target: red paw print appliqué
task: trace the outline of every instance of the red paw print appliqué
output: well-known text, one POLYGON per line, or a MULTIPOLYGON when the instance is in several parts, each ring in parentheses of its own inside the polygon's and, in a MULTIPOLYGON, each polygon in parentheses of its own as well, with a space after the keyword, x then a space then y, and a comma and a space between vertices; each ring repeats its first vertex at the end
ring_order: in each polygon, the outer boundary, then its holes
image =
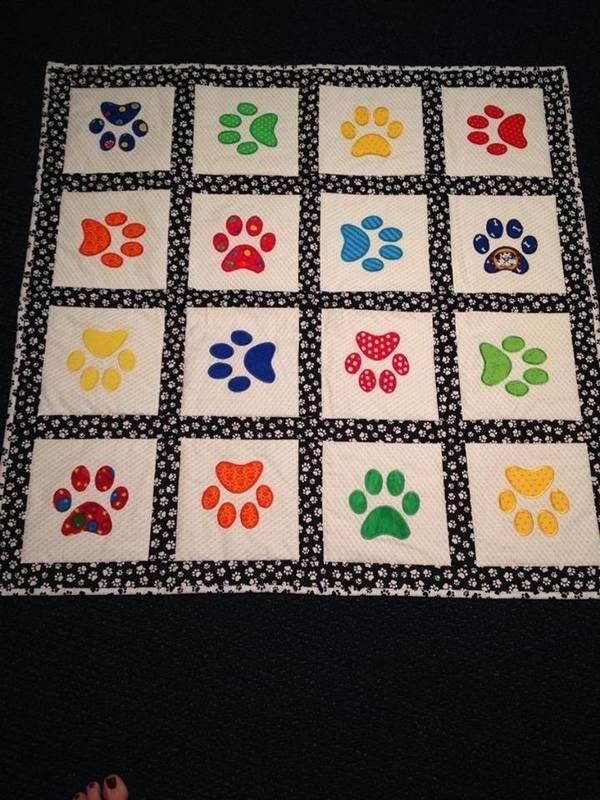
POLYGON ((505 154, 510 147, 525 149, 529 143, 524 134, 524 128, 527 120, 523 113, 515 113, 505 116, 504 110, 498 106, 490 104, 483 107, 484 115, 477 114, 467 117, 467 123, 472 130, 466 138, 472 143, 479 146, 487 145, 486 149, 489 154, 499 156, 505 154), (495 133, 491 132, 495 126, 495 133), (499 140, 493 141, 496 136, 499 140))
MULTIPOLYGON (((72 536, 83 532, 87 532, 102 536, 110 534, 113 527, 111 516, 106 507, 102 504, 95 501, 84 501, 72 509, 73 497, 71 490, 62 486, 54 492, 52 503, 57 512, 63 513, 70 512, 63 522, 60 532, 65 536, 72 536)), ((121 510, 127 505, 129 498, 129 493, 126 487, 121 485, 114 488, 115 472, 111 466, 105 464, 96 471, 94 482, 96 491, 106 495, 112 509, 117 512, 121 510)), ((91 482, 91 475, 89 469, 84 465, 79 465, 73 469, 71 476, 71 487, 77 493, 83 493, 87 491, 91 482)))
POLYGON ((361 370, 363 360, 360 353, 354 352, 348 355, 345 360, 345 370, 350 374, 354 374, 360 371, 358 379, 360 388, 367 393, 373 391, 378 383, 381 390, 385 393, 389 394, 394 392, 397 386, 396 374, 404 377, 409 371, 409 360, 403 353, 396 352, 400 342, 400 335, 394 331, 378 335, 363 331, 356 333, 355 340, 363 356, 370 361, 382 362, 391 357, 391 366, 393 371, 388 368, 383 369, 377 377, 373 369, 368 367, 361 370))
POLYGON ((244 269, 256 273, 262 272, 265 268, 265 262, 261 254, 271 252, 276 244, 276 236, 271 232, 263 232, 264 223, 260 216, 250 216, 246 222, 245 230, 248 237, 255 239, 256 245, 245 242, 238 244, 234 240, 242 233, 244 226, 243 220, 236 215, 231 215, 226 221, 225 226, 227 233, 219 232, 213 238, 213 246, 218 253, 226 253, 221 264, 222 271, 229 272, 244 269), (230 242, 229 237, 233 237, 234 241, 230 242))

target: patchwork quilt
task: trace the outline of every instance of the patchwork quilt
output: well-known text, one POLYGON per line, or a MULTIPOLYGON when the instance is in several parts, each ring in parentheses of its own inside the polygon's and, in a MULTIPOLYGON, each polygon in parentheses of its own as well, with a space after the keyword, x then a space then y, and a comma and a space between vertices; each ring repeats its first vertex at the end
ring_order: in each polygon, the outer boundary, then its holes
POLYGON ((4 594, 153 593, 258 591, 486 597, 587 598, 600 596, 598 384, 598 314, 576 160, 566 72, 563 68, 88 66, 49 64, 46 76, 38 174, 19 314, 14 370, 1 473, 0 590, 4 594))

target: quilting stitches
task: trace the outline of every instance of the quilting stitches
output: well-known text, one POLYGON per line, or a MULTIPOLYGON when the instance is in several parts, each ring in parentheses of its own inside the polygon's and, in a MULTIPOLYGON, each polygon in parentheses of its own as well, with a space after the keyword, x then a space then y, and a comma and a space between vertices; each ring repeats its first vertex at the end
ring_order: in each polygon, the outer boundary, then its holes
MULTIPOLYGON (((440 147, 440 84, 458 86, 544 86, 546 103, 553 113, 554 126, 549 132, 554 174, 559 178, 573 175, 568 146, 569 134, 559 73, 550 71, 450 70, 440 73, 424 70, 267 70, 253 69, 240 72, 234 68, 189 68, 185 74, 176 68, 160 68, 161 80, 177 87, 176 125, 173 173, 187 181, 187 191, 200 187, 211 192, 218 183, 209 177, 189 179, 187 145, 191 141, 192 117, 180 103, 190 101, 189 78, 211 85, 246 86, 250 98, 252 86, 299 86, 300 92, 303 134, 300 144, 300 189, 303 195, 301 243, 302 251, 302 287, 315 286, 316 264, 310 250, 315 241, 310 228, 320 191, 340 191, 342 184, 335 176, 316 177, 307 167, 315 162, 310 152, 316 133, 315 107, 319 83, 354 85, 355 80, 374 88, 380 85, 422 85, 426 151, 431 174, 443 175, 443 151, 440 147)), ((430 195, 430 248, 439 260, 437 272, 432 269, 432 285, 436 305, 442 304, 435 316, 438 390, 441 398, 442 420, 440 424, 415 425, 381 420, 375 428, 369 421, 349 420, 337 427, 315 418, 320 393, 314 367, 318 363, 319 317, 314 298, 300 298, 302 315, 301 364, 301 395, 305 410, 311 414, 309 420, 268 420, 268 436, 300 436, 302 529, 300 539, 304 555, 315 560, 316 570, 310 578, 295 564, 285 570, 279 562, 274 562, 268 576, 256 578, 255 588, 273 588, 285 591, 303 588, 326 591, 358 591, 352 574, 341 577, 319 559, 320 545, 318 503, 314 502, 320 474, 318 450, 310 444, 311 432, 344 438, 405 437, 412 441, 438 440, 448 419, 460 417, 457 371, 452 359, 453 348, 452 311, 458 308, 489 308, 481 295, 453 297, 445 291, 449 286, 448 271, 438 270, 448 259, 447 240, 444 233, 436 243, 435 236, 444 231, 446 213, 439 188, 435 191, 429 178, 399 177, 386 178, 384 191, 406 192, 423 191, 430 195)), ((468 534, 469 504, 456 504, 457 493, 467 486, 461 445, 444 447, 453 566, 426 571, 419 568, 393 565, 380 569, 372 578, 362 570, 362 591, 395 592, 400 584, 406 592, 441 591, 449 593, 480 592, 493 595, 504 591, 513 595, 536 593, 581 593, 599 591, 596 567, 544 569, 527 567, 502 569, 502 573, 475 565, 473 543, 468 534)), ((590 405, 589 376, 590 362, 582 345, 590 339, 592 314, 587 292, 585 271, 580 270, 585 260, 585 242, 579 229, 581 214, 576 195, 567 196, 560 188, 557 197, 570 303, 580 311, 572 319, 580 391, 583 402, 584 424, 555 420, 546 425, 518 420, 510 421, 463 422, 460 435, 484 441, 501 437, 526 441, 528 437, 579 439, 587 436, 587 426, 594 423, 594 412, 590 405)), ((169 444, 159 445, 157 496, 162 501, 173 495, 171 476, 175 470, 178 435, 235 437, 265 435, 252 420, 208 420, 192 418, 175 427, 171 415, 169 444)), ((25 591, 37 588, 46 591, 70 584, 86 591, 96 588, 85 563, 77 576, 61 565, 53 568, 45 584, 27 564, 6 575, 5 585, 25 591)), ((232 573, 226 564, 216 579, 214 566, 195 565, 174 564, 165 568, 172 585, 225 587, 232 573)), ((432 301, 425 294, 401 297, 390 292, 372 297, 331 295, 331 302, 358 309, 368 307, 367 303, 391 303, 391 307, 417 310, 432 301)), ((171 292, 177 287, 179 303, 187 269, 184 259, 176 264, 185 248, 180 239, 186 235, 186 215, 174 211, 170 237, 171 259, 171 292)), ((22 402, 17 405, 18 423, 26 426, 27 413, 37 435, 53 435, 49 419, 35 419, 36 389, 29 386, 24 372, 22 402)), ((158 512, 150 551, 155 554, 172 554, 175 506, 169 501, 167 517, 158 512)), ((243 189, 257 193, 290 191, 295 184, 272 177, 251 176, 243 181, 225 177, 227 191, 243 189)), ((483 193, 495 190, 507 191, 507 184, 488 178, 449 181, 444 175, 444 189, 483 193)), ((104 417, 92 424, 83 418, 69 420, 84 437, 94 424, 104 437, 116 434, 120 423, 104 417)), ((165 358, 165 376, 178 360, 176 355, 182 322, 169 328, 165 358)), ((494 309, 532 311, 530 297, 496 296, 494 309)), ((53 141, 48 143, 46 165, 50 170, 61 161, 60 122, 53 121, 53 141)), ((177 415, 177 372, 163 382, 161 409, 173 408, 177 415)), ((52 236, 52 222, 37 228, 38 265, 51 269, 51 262, 42 243, 45 237, 52 236)), ((188 293, 186 303, 222 305, 223 294, 216 291, 188 293)), ((69 71, 55 67, 53 92, 67 104, 69 71)), ((108 86, 117 79, 125 86, 132 80, 132 72, 101 69, 98 76, 108 86)), ((139 585, 144 566, 137 575, 132 565, 121 563, 119 580, 129 581, 130 591, 139 585)), ((23 469, 27 453, 12 449, 7 469, 13 476, 23 469)), ((118 297, 101 291, 102 302, 140 303, 140 296, 126 290, 118 297)), ((66 302, 83 306, 88 296, 68 287, 56 293, 66 302)), ((129 417, 124 419, 132 436, 147 436, 148 421, 129 417)), ((93 176, 68 176, 69 187, 103 188, 93 176)), ((376 186, 370 178, 352 177, 349 189, 367 194, 376 186)), ((548 192, 548 184, 541 180, 523 180, 523 191, 532 194, 548 192)), ((555 299, 541 295, 537 301, 536 311, 553 311, 557 308, 555 299)), ((235 304, 265 303, 265 296, 249 293, 243 298, 227 298, 235 304)), ((27 344, 27 363, 35 368, 40 359, 35 353, 35 334, 27 344)), ((242 585, 253 585, 252 567, 240 566, 242 585)), ((272 297, 274 305, 291 305, 297 303, 293 294, 272 297)), ((147 176, 133 175, 133 186, 146 186, 147 176)), ((12 541, 18 541, 18 531, 11 521, 8 528, 12 541)), ((93 85, 84 70, 78 79, 81 85, 93 85)), ((42 204, 56 203, 51 191, 41 198, 42 204)), ((115 189, 123 179, 122 174, 110 177, 115 189)), ((528 257, 521 240, 514 240, 522 256, 528 257)), ((36 301, 44 303, 44 281, 36 301)), ((175 294, 168 301, 175 310, 175 294)), ((551 381, 556 377, 551 369, 547 370, 551 381)), ((521 149, 510 143, 508 151, 521 149)), ((155 422, 162 427, 166 424, 159 418, 155 422)), ((517 353, 514 370, 521 359, 517 353)), ((489 131, 498 123, 490 121, 489 131)), ((523 129, 531 140, 528 126, 523 129)), ((466 136, 464 129, 455 135, 466 136)), ((531 270, 535 261, 528 258, 531 270)), ((500 340, 490 339, 498 347, 500 340)), ((395 265, 386 263, 385 270, 395 265)))

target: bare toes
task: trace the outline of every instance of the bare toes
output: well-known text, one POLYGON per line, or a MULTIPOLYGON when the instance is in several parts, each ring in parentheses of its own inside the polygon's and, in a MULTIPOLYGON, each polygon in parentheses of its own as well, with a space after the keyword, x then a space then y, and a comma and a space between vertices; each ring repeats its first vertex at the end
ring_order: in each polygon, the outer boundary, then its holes
POLYGON ((113 774, 108 776, 104 780, 102 790, 102 797, 106 800, 127 800, 128 796, 127 788, 120 776, 113 774))
POLYGON ((100 786, 98 782, 95 781, 88 784, 86 788, 86 800, 101 800, 101 790, 100 786))

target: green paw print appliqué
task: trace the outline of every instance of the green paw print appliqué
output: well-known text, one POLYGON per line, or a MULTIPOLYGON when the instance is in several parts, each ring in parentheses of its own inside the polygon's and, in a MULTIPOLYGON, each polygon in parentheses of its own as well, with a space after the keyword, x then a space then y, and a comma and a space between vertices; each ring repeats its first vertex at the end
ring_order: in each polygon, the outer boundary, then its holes
POLYGON ((526 395, 529 391, 530 386, 541 385, 549 382, 549 374, 539 366, 547 361, 547 355, 545 351, 537 347, 525 349, 525 342, 523 338, 514 335, 504 338, 500 347, 483 341, 479 347, 483 362, 482 383, 488 386, 496 386, 508 378, 513 369, 513 362, 511 358, 520 353, 525 366, 521 379, 514 379, 507 382, 504 387, 509 394, 518 397, 526 395))
MULTIPOLYGON (((405 539, 410 536, 411 530, 404 516, 414 516, 420 509, 420 497, 415 491, 405 491, 405 476, 400 470, 391 470, 386 477, 386 488, 388 495, 399 500, 403 515, 396 505, 386 504, 376 505, 368 514, 363 521, 361 528, 361 536, 365 539, 370 540, 383 535, 387 535, 400 539, 405 539)), ((353 490, 348 499, 351 510, 358 515, 362 515, 367 512, 370 498, 377 497, 383 490, 383 476, 377 469, 371 469, 365 474, 364 483, 366 494, 361 490, 353 490)))
POLYGON ((222 126, 228 130, 221 131, 218 135, 218 139, 222 144, 229 145, 237 144, 237 152, 242 155, 251 155, 257 152, 260 145, 273 148, 279 144, 275 133, 275 128, 279 118, 276 113, 264 113, 257 116, 258 110, 257 106, 248 102, 244 102, 237 105, 237 113, 228 113, 220 116, 219 121, 222 126), (244 138, 242 132, 249 138, 244 138))

